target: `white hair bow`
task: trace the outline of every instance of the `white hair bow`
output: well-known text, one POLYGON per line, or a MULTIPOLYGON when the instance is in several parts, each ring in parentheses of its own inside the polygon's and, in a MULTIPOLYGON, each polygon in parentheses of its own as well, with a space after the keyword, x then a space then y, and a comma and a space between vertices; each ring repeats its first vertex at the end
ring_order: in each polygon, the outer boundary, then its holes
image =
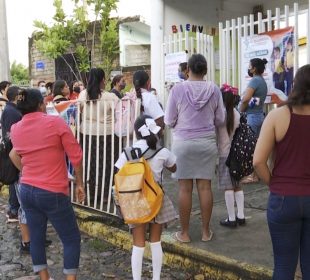
POLYGON ((154 120, 149 118, 145 120, 145 122, 146 124, 139 128, 138 131, 141 133, 142 137, 149 136, 151 132, 156 135, 161 129, 161 127, 157 126, 154 120))

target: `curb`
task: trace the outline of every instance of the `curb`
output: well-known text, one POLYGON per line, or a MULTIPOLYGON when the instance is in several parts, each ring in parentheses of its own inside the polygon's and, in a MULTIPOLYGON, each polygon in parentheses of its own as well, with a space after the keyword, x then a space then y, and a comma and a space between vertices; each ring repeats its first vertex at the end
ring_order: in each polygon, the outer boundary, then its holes
MULTIPOLYGON (((186 244, 177 242, 169 235, 163 233, 162 240, 162 245, 164 253, 164 259, 163 263, 170 266, 184 270, 191 271, 196 275, 200 273, 203 280, 205 276, 210 280, 272 280, 272 270, 242 262, 196 248, 194 248, 186 244)), ((109 219, 111 224, 111 216, 103 215, 87 210, 78 206, 74 206, 80 229, 91 236, 104 240, 122 249, 131 251, 132 245, 132 238, 130 233, 120 228, 112 225, 108 225, 105 220, 109 219)), ((150 249, 146 245, 145 257, 151 259, 150 249)))

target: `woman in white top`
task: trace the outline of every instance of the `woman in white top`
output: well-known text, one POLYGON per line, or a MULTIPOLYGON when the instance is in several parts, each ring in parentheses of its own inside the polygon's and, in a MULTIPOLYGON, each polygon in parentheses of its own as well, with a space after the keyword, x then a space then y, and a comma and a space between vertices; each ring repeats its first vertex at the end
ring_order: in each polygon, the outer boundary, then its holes
POLYGON ((133 82, 135 89, 137 97, 141 100, 141 113, 144 115, 148 115, 154 119, 157 125, 164 129, 164 113, 155 95, 150 91, 151 87, 151 83, 149 77, 149 76, 146 71, 141 70, 134 72, 133 78, 133 82))
POLYGON ((90 191, 91 206, 96 207, 96 197, 99 204, 101 197, 106 201, 111 196, 109 186, 112 185, 114 173, 112 169, 119 155, 119 148, 118 150, 119 139, 112 130, 112 115, 114 112, 115 105, 118 100, 115 94, 104 91, 105 87, 105 74, 103 69, 99 68, 91 68, 89 75, 87 89, 80 93, 78 100, 83 102, 81 105, 82 109, 81 122, 81 133, 80 137, 85 159, 84 174, 84 180, 90 191), (99 153, 99 159, 97 163, 97 153, 99 153), (98 187, 96 196, 96 185, 98 187), (104 191, 103 196, 101 191, 104 191), (99 165, 97 170, 97 164, 99 165), (103 168, 105 163, 105 169, 103 168))

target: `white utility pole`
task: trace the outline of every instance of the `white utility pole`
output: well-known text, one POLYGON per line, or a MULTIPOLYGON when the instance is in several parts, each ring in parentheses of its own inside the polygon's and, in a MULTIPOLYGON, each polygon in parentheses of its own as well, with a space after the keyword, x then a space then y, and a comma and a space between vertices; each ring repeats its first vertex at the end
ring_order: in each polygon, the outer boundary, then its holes
POLYGON ((10 76, 10 67, 9 58, 8 39, 7 25, 6 10, 6 5, 5 0, 0 0, 0 81, 7 80, 9 80, 10 76))
POLYGON ((163 101, 163 92, 161 92, 163 87, 163 82, 161 79, 161 75, 163 70, 162 59, 162 55, 161 51, 164 40, 164 0, 151 0, 151 30, 151 81, 152 87, 156 88, 159 92, 161 96, 160 97, 161 101, 163 101))

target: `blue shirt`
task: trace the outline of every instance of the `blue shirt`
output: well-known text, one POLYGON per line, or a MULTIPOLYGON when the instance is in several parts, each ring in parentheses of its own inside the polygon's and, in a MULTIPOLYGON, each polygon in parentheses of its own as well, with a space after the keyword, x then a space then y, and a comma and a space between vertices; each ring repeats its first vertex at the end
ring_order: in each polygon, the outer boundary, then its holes
POLYGON ((246 113, 259 113, 263 112, 264 103, 266 98, 268 89, 267 90, 267 85, 263 77, 259 76, 254 76, 250 81, 248 85, 248 88, 253 88, 254 90, 254 92, 253 97, 257 97, 261 100, 259 100, 259 105, 255 105, 253 108, 247 107, 246 113))

